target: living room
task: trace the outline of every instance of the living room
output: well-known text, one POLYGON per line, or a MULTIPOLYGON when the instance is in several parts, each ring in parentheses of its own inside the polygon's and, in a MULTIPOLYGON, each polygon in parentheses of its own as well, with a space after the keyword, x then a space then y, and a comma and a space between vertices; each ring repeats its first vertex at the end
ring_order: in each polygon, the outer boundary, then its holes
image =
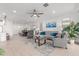
MULTIPOLYGON (((79 22, 78 18, 79 14, 79 4, 77 3, 0 3, 0 8, 1 6, 0 11, 0 34, 1 36, 0 41, 1 43, 0 47, 4 49, 5 50, 5 54, 4 55, 79 55, 79 53, 75 52, 77 53, 74 54, 74 51, 77 51, 79 48, 78 46, 79 42, 78 38, 77 39, 78 40, 74 40, 76 37, 74 37, 76 33, 74 34, 73 32, 76 32, 78 33, 79 30, 75 30, 74 29, 74 28, 76 28, 79 29, 79 25, 78 21, 79 22), (64 34, 62 34, 63 29, 65 29, 65 30, 64 32, 68 32, 66 33, 66 37, 63 37, 63 35, 65 36, 64 34), (22 50, 25 50, 25 52, 22 52, 22 50), (68 27, 66 26, 70 27, 70 29, 68 28, 66 28, 68 27), (65 53, 68 51, 69 51, 69 53, 65 53), (69 31, 72 31, 71 34, 69 31), (61 50, 61 54, 59 54, 60 52, 61 50), (75 31, 73 31, 71 29, 72 28, 73 30, 75 31), (69 34, 70 36, 70 37, 68 36, 69 34), (63 38, 61 38, 62 35, 63 38), (74 25, 75 27, 73 28, 74 25), (70 39, 69 41, 67 40, 70 39), (75 46, 76 48, 73 47, 75 46), (19 48, 20 50, 17 49, 19 48), (71 40, 72 38, 73 40, 71 40), (52 51, 53 49, 53 53, 52 51), (70 50, 71 49, 73 50, 70 50), (11 53, 8 53, 9 52, 11 53)), ((79 36, 79 35, 77 35, 77 38, 78 36, 79 36)))

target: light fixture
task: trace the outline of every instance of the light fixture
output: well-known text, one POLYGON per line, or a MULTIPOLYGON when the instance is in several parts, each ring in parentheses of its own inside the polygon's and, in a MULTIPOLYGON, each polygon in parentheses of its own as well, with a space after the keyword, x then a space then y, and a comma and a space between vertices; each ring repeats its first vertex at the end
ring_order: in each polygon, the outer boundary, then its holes
POLYGON ((43 6, 46 7, 50 5, 48 3, 44 3, 43 6))
POLYGON ((21 27, 19 24, 18 28, 20 29, 21 27))
POLYGON ((3 12, 1 16, 2 18, 6 19, 6 17, 7 17, 5 12, 3 12))
POLYGON ((70 18, 64 18, 63 21, 70 21, 70 18))
POLYGON ((51 12, 54 14, 57 12, 54 10, 51 12))
POLYGON ((3 12, 1 16, 0 14, 1 19, 0 17, 0 25, 4 25, 5 23, 6 17, 7 17, 5 12, 3 12))
POLYGON ((39 17, 41 17, 39 16, 45 13, 39 12, 37 11, 39 10, 33 9, 33 11, 28 13, 29 15, 30 13, 32 18, 33 16, 37 17, 35 16, 39 17))
POLYGON ((4 25, 5 23, 5 22, 2 18, 0 21, 0 25, 4 25))
POLYGON ((4 12, 1 14, 4 16, 7 14, 4 12))
POLYGON ((16 13, 16 10, 11 11, 14 13, 16 13))
POLYGON ((36 14, 32 15, 36 17, 37 15, 36 14))

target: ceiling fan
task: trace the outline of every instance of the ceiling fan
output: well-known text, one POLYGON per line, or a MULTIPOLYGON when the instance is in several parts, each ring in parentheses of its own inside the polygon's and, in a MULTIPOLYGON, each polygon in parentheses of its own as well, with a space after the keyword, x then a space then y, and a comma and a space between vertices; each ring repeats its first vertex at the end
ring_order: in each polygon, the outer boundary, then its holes
POLYGON ((41 17, 39 16, 45 13, 39 12, 35 9, 33 9, 33 11, 27 14, 31 14, 31 17, 36 16, 37 17, 41 17))

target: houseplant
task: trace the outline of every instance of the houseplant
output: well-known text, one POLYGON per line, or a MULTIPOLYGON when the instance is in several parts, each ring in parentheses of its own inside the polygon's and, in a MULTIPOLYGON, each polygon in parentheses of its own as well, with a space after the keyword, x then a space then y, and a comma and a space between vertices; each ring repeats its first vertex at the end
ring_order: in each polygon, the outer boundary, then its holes
POLYGON ((0 48, 0 55, 4 55, 5 52, 4 49, 0 48))
POLYGON ((69 38, 68 43, 72 43, 69 41, 74 40, 76 40, 74 39, 78 36, 76 35, 79 35, 79 23, 76 23, 76 24, 73 22, 71 22, 70 25, 69 25, 62 30, 65 31, 68 33, 69 38))

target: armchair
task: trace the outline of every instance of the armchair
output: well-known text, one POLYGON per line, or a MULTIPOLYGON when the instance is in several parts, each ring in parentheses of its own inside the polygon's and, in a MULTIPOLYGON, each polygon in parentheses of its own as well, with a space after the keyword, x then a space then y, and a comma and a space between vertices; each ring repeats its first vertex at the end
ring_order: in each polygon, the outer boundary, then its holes
POLYGON ((53 42, 54 40, 54 47, 59 47, 67 49, 67 43, 68 37, 66 32, 65 34, 61 34, 64 36, 60 38, 54 38, 53 42))

